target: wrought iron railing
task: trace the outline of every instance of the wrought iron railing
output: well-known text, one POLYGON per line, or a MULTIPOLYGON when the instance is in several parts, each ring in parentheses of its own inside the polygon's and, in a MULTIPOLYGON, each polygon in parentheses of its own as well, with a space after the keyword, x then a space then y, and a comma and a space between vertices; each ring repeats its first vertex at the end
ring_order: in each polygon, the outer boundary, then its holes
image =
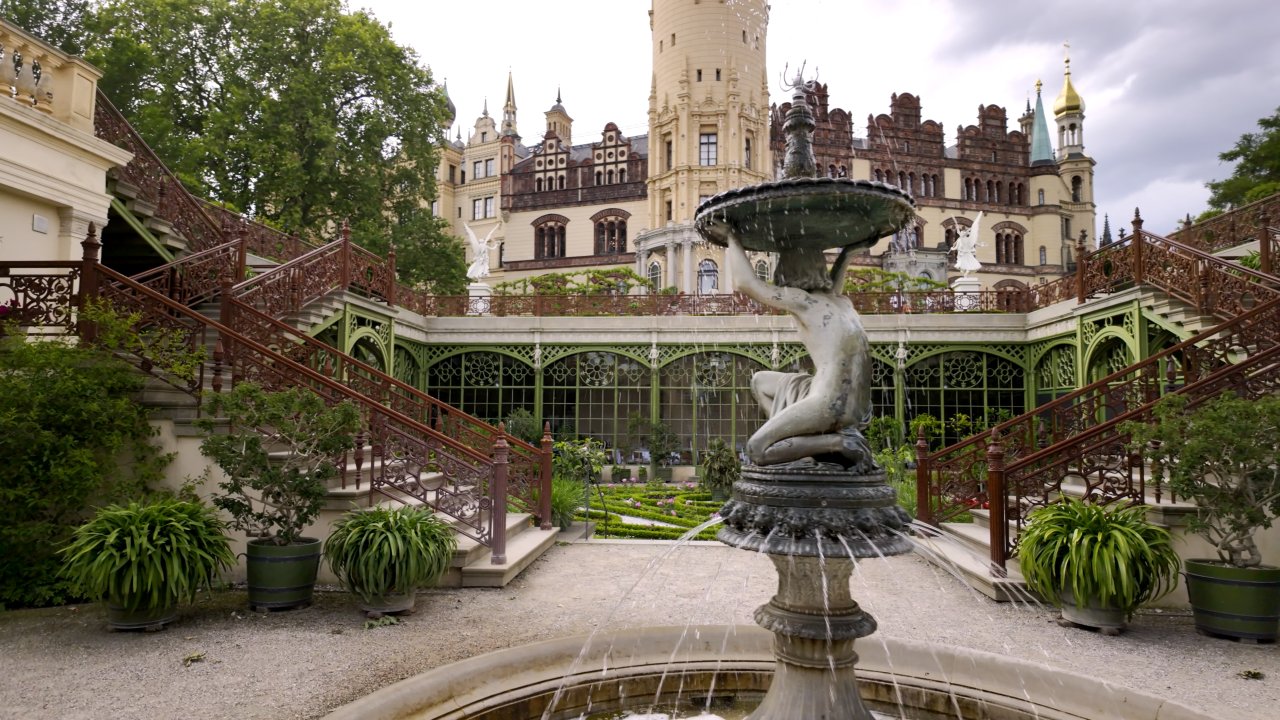
MULTIPOLYGON (((259 336, 272 341, 271 346, 222 322, 212 320, 179 303, 102 265, 94 265, 93 273, 101 282, 82 284, 81 292, 63 296, 72 307, 95 294, 123 313, 139 315, 138 329, 161 327, 190 339, 191 346, 203 346, 216 335, 217 347, 211 365, 210 391, 220 392, 226 372, 232 384, 250 379, 271 390, 303 386, 330 403, 351 401, 360 409, 364 423, 359 436, 371 459, 365 466, 363 449, 341 460, 344 471, 352 463, 357 487, 367 479, 370 491, 401 499, 410 497, 451 518, 461 533, 492 549, 493 563, 505 563, 505 535, 509 474, 508 443, 500 428, 488 453, 472 447, 427 424, 426 419, 405 415, 394 402, 384 402, 332 377, 336 354, 327 359, 329 372, 322 372, 299 361, 316 359, 299 349, 307 346, 305 336, 241 303, 231 314, 244 325, 271 328, 259 336)), ((146 371, 155 365, 143 348, 132 348, 132 360, 146 371)), ((535 479, 525 468, 515 480, 526 496, 535 479)), ((361 368, 343 368, 358 376, 361 368)))
MULTIPOLYGON (((188 192, 110 102, 99 93, 97 117, 98 136, 132 151, 135 159, 118 171, 117 179, 126 182, 198 252, 140 275, 133 280, 175 303, 190 307, 221 294, 227 282, 245 278, 247 254, 283 261, 283 265, 244 280, 233 289, 234 303, 244 305, 222 322, 247 335, 255 333, 260 345, 303 358, 316 371, 329 370, 328 379, 372 392, 362 405, 396 405, 436 430, 486 456, 501 440, 510 456, 511 495, 537 511, 549 528, 549 508, 539 506, 549 500, 550 464, 550 449, 532 446, 384 374, 279 322, 332 291, 349 289, 394 305, 397 294, 413 298, 414 292, 396 283, 394 249, 386 260, 352 243, 346 226, 340 239, 320 248, 258 223, 250 222, 230 210, 198 200, 188 192)), ((181 345, 203 343, 205 338, 192 335, 185 325, 165 316, 149 315, 151 335, 162 326, 170 341, 181 345)), ((198 394, 205 385, 201 367, 195 378, 173 384, 198 394)), ((123 286, 110 279, 104 293, 123 299, 123 286)), ((155 363, 144 360, 149 371, 156 372, 155 363)))
POLYGON ((1080 478, 1094 499, 1104 502, 1125 498, 1142 500, 1150 489, 1158 502, 1163 492, 1158 479, 1148 484, 1143 463, 1119 451, 1125 440, 1117 435, 1120 420, 1144 417, 1163 393, 1175 390, 1199 395, 1255 374, 1262 378, 1273 371, 1275 349, 1280 343, 1280 288, 1273 277, 1246 269, 1180 243, 1142 231, 1140 218, 1126 244, 1108 246, 1081 258, 1082 271, 1076 278, 1078 301, 1146 282, 1193 305, 1204 315, 1214 314, 1230 319, 1168 349, 957 444, 930 454, 922 436, 917 443, 918 518, 931 524, 952 520, 976 506, 990 507, 993 568, 999 570, 1014 548, 1009 526, 1020 528, 1026 509, 1057 498, 1063 477, 1072 474, 1080 478))
MULTIPOLYGON (((707 315, 764 315, 781 313, 740 293, 724 294, 651 294, 497 295, 486 297, 415 295, 399 298, 401 306, 428 317, 493 316, 575 317, 707 315)), ((870 291, 849 293, 848 297, 859 312, 865 314, 914 314, 968 312, 1024 312, 1035 305, 1042 294, 1027 290, 956 292, 942 290, 924 292, 914 291, 892 292, 870 291)))
POLYGON ((222 323, 263 347, 277 348, 277 352, 331 381, 342 384, 365 399, 366 403, 389 407, 479 453, 487 453, 502 439, 509 451, 508 494, 539 515, 545 529, 549 529, 550 447, 546 441, 541 448, 505 434, 502 430, 446 404, 415 388, 316 339, 238 299, 232 292, 223 294, 222 323))
POLYGON ((1280 249, 1280 194, 1276 194, 1207 220, 1195 223, 1169 234, 1170 239, 1211 254, 1227 249, 1235 248, 1251 241, 1259 242, 1258 250, 1261 269, 1265 274, 1275 274, 1275 265, 1280 249))

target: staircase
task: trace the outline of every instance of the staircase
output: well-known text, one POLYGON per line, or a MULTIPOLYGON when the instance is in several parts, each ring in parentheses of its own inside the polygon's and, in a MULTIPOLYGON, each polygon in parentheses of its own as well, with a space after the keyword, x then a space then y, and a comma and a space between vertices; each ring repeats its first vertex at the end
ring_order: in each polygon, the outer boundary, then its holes
POLYGON ((1186 340, 1109 376, 947 448, 931 453, 922 435, 917 443, 918 520, 935 528, 937 534, 922 540, 922 553, 965 578, 975 588, 999 601, 1027 597, 1016 560, 1017 534, 1031 510, 1070 495, 1100 502, 1126 501, 1147 504, 1156 521, 1170 521, 1194 512, 1194 507, 1168 495, 1163 478, 1127 447, 1129 437, 1121 429, 1122 422, 1149 419, 1153 404, 1166 393, 1183 393, 1199 404, 1226 391, 1254 397, 1280 389, 1280 278, 1241 267, 1197 248, 1142 231, 1140 217, 1128 244, 1107 246, 1081 258, 1076 283, 1079 303, 1135 285, 1159 291, 1143 295, 1147 315, 1186 340))
POLYGON ((149 357, 148 348, 132 348, 128 358, 151 376, 143 399, 155 405, 158 415, 175 421, 175 435, 187 435, 203 394, 250 379, 269 389, 298 386, 311 389, 329 402, 351 401, 363 410, 362 449, 347 456, 339 486, 331 489, 331 509, 345 511, 353 502, 425 504, 459 530, 460 549, 455 561, 457 584, 500 587, 555 541, 549 521, 550 441, 538 447, 524 443, 309 336, 306 330, 342 305, 345 292, 391 308, 397 295, 409 298, 413 292, 395 283, 394 253, 387 261, 352 244, 345 228, 341 239, 319 248, 192 197, 101 94, 95 124, 99 137, 133 151, 135 160, 115 172, 114 183, 131 212, 146 219, 146 226, 166 234, 169 248, 192 251, 172 262, 129 279, 97 263, 97 244, 92 235, 86 242, 86 277, 74 302, 95 296, 108 299, 116 310, 141 316, 137 328, 186 349, 206 348, 209 360, 193 378, 175 378, 165 372, 163 358, 149 357), (530 530, 533 514, 544 519, 540 528, 530 530), (527 509, 508 512, 508 505, 527 509))

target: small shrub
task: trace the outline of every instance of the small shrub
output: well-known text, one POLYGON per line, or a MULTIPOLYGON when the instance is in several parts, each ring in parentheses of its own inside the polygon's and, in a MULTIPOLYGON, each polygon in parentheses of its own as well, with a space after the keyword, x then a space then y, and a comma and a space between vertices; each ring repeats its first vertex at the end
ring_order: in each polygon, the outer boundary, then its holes
POLYGON ((232 515, 232 526, 255 538, 266 538, 278 545, 287 545, 299 540, 304 527, 312 523, 322 508, 328 482, 338 474, 334 459, 355 446, 354 434, 360 427, 360 413, 350 401, 327 407, 319 396, 300 388, 268 393, 255 383, 243 382, 230 392, 212 395, 206 414, 197 424, 207 433, 200 450, 221 467, 228 479, 218 485, 223 492, 214 498, 214 504, 232 515), (214 422, 219 416, 230 420, 230 430, 222 432, 214 422))
POLYGON ((559 477, 553 477, 551 493, 551 507, 552 523, 562 529, 567 529, 572 523, 584 500, 584 487, 582 483, 559 477))
POLYGON ((541 441, 543 430, 541 425, 529 410, 522 408, 516 408, 509 413, 505 419, 506 431, 514 437, 527 443, 537 446, 541 441))

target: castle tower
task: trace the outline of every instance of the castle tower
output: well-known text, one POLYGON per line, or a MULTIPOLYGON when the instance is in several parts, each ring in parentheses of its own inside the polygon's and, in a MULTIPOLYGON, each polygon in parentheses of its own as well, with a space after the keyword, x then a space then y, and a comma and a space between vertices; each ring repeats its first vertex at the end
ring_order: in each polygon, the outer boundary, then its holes
POLYGON ((764 181, 773 177, 769 146, 769 113, 766 44, 768 6, 765 0, 740 0, 730 5, 715 2, 693 3, 683 0, 652 0, 650 15, 652 38, 652 76, 649 109, 648 231, 635 239, 641 273, 654 276, 643 257, 652 252, 665 256, 662 283, 688 292, 727 291, 725 279, 708 280, 709 267, 694 259, 692 244, 698 239, 691 224, 700 201, 727 189, 764 181))
POLYGON ((1087 230, 1088 245, 1096 246, 1097 236, 1095 226, 1096 221, 1093 185, 1095 161, 1084 153, 1083 126, 1085 102, 1073 85, 1069 57, 1064 60, 1064 82, 1062 91, 1054 103, 1053 109, 1059 137, 1058 158, 1058 173, 1064 183, 1067 195, 1062 204, 1075 216, 1077 226, 1064 234, 1072 236, 1063 239, 1072 244, 1081 229, 1087 230))
POLYGON ((503 111, 503 117, 501 125, 501 134, 504 136, 513 136, 519 139, 519 134, 517 130, 517 122, 516 118, 517 112, 516 104, 514 95, 513 80, 511 73, 509 71, 506 98, 503 111))
POLYGON ((562 103, 561 94, 558 88, 555 104, 545 113, 547 133, 559 139, 566 148, 572 147, 572 119, 568 114, 562 103))

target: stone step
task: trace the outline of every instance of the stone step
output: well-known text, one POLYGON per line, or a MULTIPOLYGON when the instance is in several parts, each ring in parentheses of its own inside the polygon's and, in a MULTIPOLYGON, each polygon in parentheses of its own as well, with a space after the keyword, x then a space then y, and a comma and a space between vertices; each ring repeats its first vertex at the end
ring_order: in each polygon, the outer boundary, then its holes
POLYGON ((944 523, 942 529, 934 536, 917 536, 914 543, 916 553, 929 562, 949 573, 970 588, 998 602, 1025 602, 1035 599, 1026 586, 1016 560, 1009 560, 1005 577, 999 577, 993 574, 989 559, 989 551, 985 544, 986 530, 976 529, 972 523, 944 523))
POLYGON ((509 536, 507 540, 506 562, 497 565, 491 562, 491 553, 486 551, 469 564, 461 568, 461 587, 505 587, 523 570, 554 545, 561 536, 559 529, 543 530, 532 526, 526 521, 525 529, 513 537, 509 536))

